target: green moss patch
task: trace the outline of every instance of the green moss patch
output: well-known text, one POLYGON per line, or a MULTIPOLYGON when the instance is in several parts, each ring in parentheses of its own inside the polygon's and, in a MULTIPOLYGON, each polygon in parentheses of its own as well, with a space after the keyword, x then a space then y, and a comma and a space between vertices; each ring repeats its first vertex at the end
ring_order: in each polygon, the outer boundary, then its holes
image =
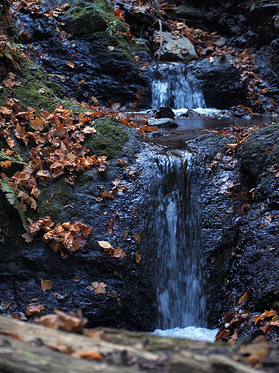
POLYGON ((60 99, 64 97, 64 89, 58 84, 49 80, 46 76, 45 72, 42 67, 38 65, 33 62, 28 62, 26 61, 21 64, 21 77, 18 78, 21 79, 22 83, 20 86, 15 86, 14 89, 15 97, 19 100, 19 104, 25 107, 30 106, 36 109, 42 109, 50 111, 53 111, 56 107, 60 99))
POLYGON ((85 143, 85 146, 91 150, 91 152, 99 156, 103 155, 108 157, 110 159, 114 157, 119 155, 123 150, 124 144, 128 141, 129 137, 126 131, 126 127, 122 125, 114 118, 99 118, 94 123, 94 127, 97 131, 97 133, 88 138, 85 143))
POLYGON ((125 31, 126 29, 125 24, 112 14, 113 9, 111 4, 103 0, 86 1, 80 0, 75 2, 69 11, 68 14, 75 19, 75 23, 76 33, 81 34, 90 34, 99 31, 104 31, 106 30, 113 33, 119 31, 125 31))

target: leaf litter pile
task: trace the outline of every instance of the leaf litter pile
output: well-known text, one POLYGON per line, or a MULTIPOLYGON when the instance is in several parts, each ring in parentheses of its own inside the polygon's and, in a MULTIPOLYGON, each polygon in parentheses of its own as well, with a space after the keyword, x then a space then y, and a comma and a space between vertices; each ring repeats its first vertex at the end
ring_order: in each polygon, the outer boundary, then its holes
MULTIPOLYGON (((0 150, 0 187, 10 204, 18 210, 24 227, 27 231, 23 236, 27 242, 31 242, 36 234, 40 231, 44 232, 43 239, 55 252, 59 251, 64 259, 79 248, 84 246, 92 228, 77 220, 73 224, 66 222, 54 225, 49 216, 41 218, 34 222, 26 218, 24 214, 28 209, 37 210, 37 199, 40 195, 39 185, 46 185, 63 176, 66 182, 73 186, 77 174, 97 166, 100 173, 106 169, 106 157, 91 155, 83 145, 84 140, 89 136, 93 136, 96 132, 93 125, 96 118, 112 115, 108 111, 92 107, 83 113, 74 113, 69 109, 65 109, 60 105, 51 113, 44 111, 38 114, 34 109, 22 110, 15 100, 11 99, 6 102, 6 107, 0 107, 0 135, 6 143, 7 147, 0 150), (16 140, 20 140, 30 152, 29 159, 23 159, 18 153, 13 150, 16 140), (13 171, 14 165, 22 170, 13 171)), ((104 198, 114 198, 118 193, 122 193, 126 187, 120 184, 120 178, 114 182, 114 186, 111 191, 104 191, 100 201, 104 198)), ((111 256, 122 258, 127 254, 118 248, 109 250, 111 256)), ((123 124, 135 126, 125 119, 114 114, 123 124)), ((134 176, 134 172, 130 170, 130 177, 134 176)))

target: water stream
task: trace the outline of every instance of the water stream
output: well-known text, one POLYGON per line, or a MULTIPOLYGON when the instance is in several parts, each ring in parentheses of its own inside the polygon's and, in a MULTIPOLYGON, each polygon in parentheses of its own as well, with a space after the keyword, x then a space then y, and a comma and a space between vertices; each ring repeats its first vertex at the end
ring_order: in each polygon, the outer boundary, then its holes
POLYGON ((206 320, 205 287, 203 272, 204 261, 200 239, 200 215, 197 191, 195 187, 195 181, 197 177, 192 166, 192 155, 186 150, 168 149, 152 147, 143 156, 143 162, 149 162, 149 185, 152 195, 149 206, 148 216, 152 216, 147 221, 148 245, 153 251, 153 256, 151 266, 157 294, 158 313, 156 334, 213 341, 217 330, 212 331, 205 328, 207 324, 206 320))
POLYGON ((154 77, 151 84, 152 96, 152 109, 159 109, 160 107, 169 106, 174 109, 189 108, 193 109, 196 108, 205 108, 205 100, 199 83, 191 72, 192 71, 187 71, 185 65, 180 63, 163 63, 158 65, 158 69, 154 67, 153 73, 154 77))
MULTIPOLYGON (((197 191, 195 187, 195 181, 197 177, 192 166, 192 154, 185 150, 158 148, 152 146, 145 157, 150 163, 150 187, 152 191, 152 199, 150 203, 149 219, 147 230, 149 232, 148 245, 155 250, 152 264, 154 280, 156 285, 158 310, 156 334, 213 341, 217 331, 206 329, 207 322, 206 318, 205 283, 203 276, 204 256, 203 258, 200 230, 200 215, 197 191)), ((189 108, 205 108, 205 102, 202 91, 194 77, 189 71, 187 72, 184 65, 176 63, 160 64, 157 71, 154 71, 154 79, 152 83, 152 109, 158 109, 162 106, 169 106, 174 109, 189 108)))

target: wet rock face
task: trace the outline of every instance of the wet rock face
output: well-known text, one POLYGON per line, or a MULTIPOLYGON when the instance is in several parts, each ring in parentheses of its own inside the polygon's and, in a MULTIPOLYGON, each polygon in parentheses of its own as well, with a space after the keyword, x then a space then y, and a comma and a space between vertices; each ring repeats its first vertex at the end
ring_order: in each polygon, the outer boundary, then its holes
POLYGON ((193 166, 199 176, 196 183, 200 197, 199 201, 201 210, 202 243, 207 261, 205 268, 208 298, 207 303, 209 327, 216 325, 218 318, 232 307, 237 306, 240 298, 245 291, 249 291, 249 301, 243 307, 252 311, 261 312, 268 308, 278 306, 278 277, 279 255, 278 249, 279 235, 278 219, 279 195, 278 175, 276 173, 279 156, 278 151, 278 124, 271 125, 256 131, 239 147, 236 157, 226 155, 224 149, 225 143, 230 140, 216 135, 201 137, 189 143, 197 150, 196 161, 193 166), (219 150, 222 154, 215 158, 219 150))
POLYGON ((96 3, 89 3, 75 2, 66 14, 60 17, 61 30, 69 34, 65 37, 59 36, 54 20, 48 20, 44 17, 32 18, 22 13, 20 19, 23 31, 30 35, 25 42, 33 46, 33 57, 36 62, 41 65, 54 81, 62 85, 65 89, 67 95, 81 101, 91 102, 91 96, 97 97, 101 104, 107 103, 119 102, 123 105, 136 102, 137 105, 147 104, 150 99, 149 83, 139 68, 143 64, 150 59, 148 48, 140 43, 128 43, 126 36, 118 36, 117 31, 125 32, 125 26, 115 17, 111 15, 101 0, 96 3), (82 18, 85 9, 91 17, 87 22, 82 18), (135 59, 135 55, 140 58, 139 64, 135 59), (98 6, 100 2, 100 13, 98 6))
MULTIPOLYGON (((136 261, 136 252, 142 250, 134 238, 136 232, 141 233, 139 221, 136 213, 137 207, 137 185, 136 176, 129 176, 129 170, 133 171, 134 152, 140 151, 140 145, 135 136, 134 130, 116 124, 114 120, 109 124, 107 119, 99 119, 96 128, 102 140, 96 137, 97 141, 86 145, 96 152, 104 150, 103 145, 107 145, 107 141, 118 141, 117 153, 111 145, 107 170, 100 172, 96 169, 89 170, 76 178, 76 187, 72 188, 62 178, 47 186, 40 188, 42 193, 38 201, 38 217, 50 215, 54 222, 81 221, 93 228, 85 247, 78 250, 66 259, 62 259, 59 253, 54 253, 51 248, 43 243, 39 235, 32 243, 26 244, 21 237, 20 224, 14 210, 5 208, 9 213, 9 221, 15 222, 9 226, 2 224, 2 220, 8 217, 0 215, 1 230, 0 235, 0 298, 3 303, 2 312, 26 312, 27 306, 31 303, 37 302, 45 307, 44 313, 52 313, 56 307, 65 311, 76 310, 81 307, 84 315, 89 321, 88 326, 94 327, 100 325, 125 329, 151 331, 154 327, 155 310, 152 283, 140 261, 136 261), (101 201, 96 200, 106 190, 111 190, 113 186, 112 181, 121 175, 121 184, 126 186, 128 191, 118 195, 115 199, 105 198, 101 201), (112 257, 99 246, 97 241, 109 241, 114 248, 120 247, 127 253, 124 258, 112 257), (93 282, 105 283, 105 294, 97 294, 92 287, 93 282), (40 279, 52 281, 52 290, 41 291, 40 279), (121 159, 128 170, 119 165, 117 158, 121 159), (112 231, 108 232, 111 222, 113 218, 114 223, 112 231), (106 137, 101 131, 105 128, 108 133, 106 137), (110 136, 110 132, 115 132, 115 137, 110 136)), ((1 207, 7 207, 2 204, 6 202, 1 197, 1 207)), ((144 256, 144 248, 140 255, 144 256)))
POLYGON ((210 32, 217 30, 220 34, 227 35, 236 46, 241 48, 252 47, 260 48, 265 45, 270 44, 272 40, 278 37, 279 28, 277 19, 278 15, 278 1, 245 2, 236 0, 223 1, 217 0, 213 2, 203 1, 196 2, 189 0, 185 0, 183 4, 178 7, 178 15, 185 19, 186 23, 194 27, 208 28, 210 32))
POLYGON ((244 105, 247 104, 246 89, 245 85, 240 80, 241 76, 239 71, 233 67, 230 61, 233 58, 229 55, 224 58, 214 57, 211 61, 207 59, 193 63, 189 66, 195 76, 200 82, 207 107, 214 107, 220 109, 226 109, 232 106, 240 104, 244 105))

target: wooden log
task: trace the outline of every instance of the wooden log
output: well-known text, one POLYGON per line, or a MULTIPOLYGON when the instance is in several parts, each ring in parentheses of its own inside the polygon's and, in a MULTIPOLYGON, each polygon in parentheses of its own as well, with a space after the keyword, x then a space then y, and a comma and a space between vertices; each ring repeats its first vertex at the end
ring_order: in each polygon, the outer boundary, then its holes
MULTIPOLYGON (((197 373, 214 373, 218 372, 241 373, 252 373, 256 371, 238 360, 243 359, 238 347, 220 343, 211 343, 180 339, 165 338, 144 333, 134 333, 120 330, 104 329, 99 329, 87 332, 89 336, 74 334, 48 328, 40 325, 28 323, 6 317, 0 317, 0 373, 38 373, 51 372, 72 373, 95 372, 118 373, 139 372, 182 373, 186 372, 197 373)), ((263 345, 264 352, 259 356, 259 360, 268 354, 271 348, 263 345)), ((257 369, 259 373, 265 371, 257 369)))

